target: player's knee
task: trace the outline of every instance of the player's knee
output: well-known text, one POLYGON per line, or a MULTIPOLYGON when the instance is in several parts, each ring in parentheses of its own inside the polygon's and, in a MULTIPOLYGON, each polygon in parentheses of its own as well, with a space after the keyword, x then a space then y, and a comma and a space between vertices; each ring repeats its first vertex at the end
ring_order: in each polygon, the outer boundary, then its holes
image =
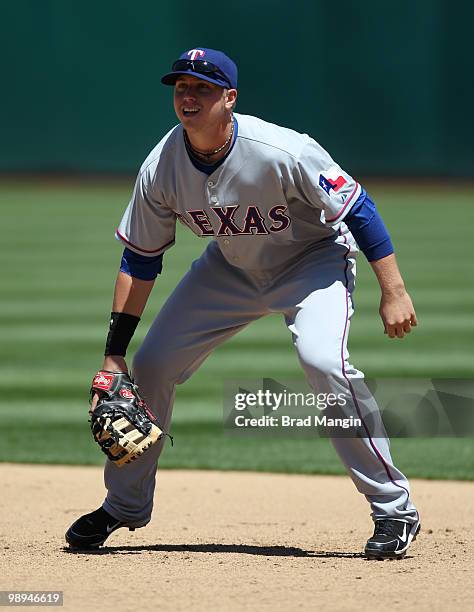
POLYGON ((336 352, 322 349, 322 350, 315 351, 313 347, 299 347, 299 358, 304 369, 309 373, 311 373, 326 377, 340 377, 342 374, 342 363, 341 356, 336 352))
POLYGON ((178 376, 179 372, 176 372, 175 362, 172 357, 165 350, 161 351, 154 351, 151 353, 145 349, 140 348, 135 355, 133 360, 132 369, 133 376, 139 385, 146 381, 152 381, 154 385, 173 384, 178 376))

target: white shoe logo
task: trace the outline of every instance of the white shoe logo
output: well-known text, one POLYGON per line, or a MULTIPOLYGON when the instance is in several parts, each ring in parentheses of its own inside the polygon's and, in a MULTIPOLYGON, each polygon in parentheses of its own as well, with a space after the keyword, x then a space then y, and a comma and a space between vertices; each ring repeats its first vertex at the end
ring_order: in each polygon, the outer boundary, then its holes
POLYGON ((403 543, 407 542, 408 531, 408 527, 407 523, 405 523, 402 535, 399 536, 399 538, 403 543))
POLYGON ((120 523, 120 521, 111 526, 107 525, 106 527, 107 533, 110 534, 120 523))

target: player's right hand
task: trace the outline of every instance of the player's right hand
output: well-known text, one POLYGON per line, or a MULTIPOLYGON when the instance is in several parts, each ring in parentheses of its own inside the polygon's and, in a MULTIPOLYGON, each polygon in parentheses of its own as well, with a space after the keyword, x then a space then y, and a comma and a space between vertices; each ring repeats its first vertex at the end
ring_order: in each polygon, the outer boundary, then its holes
MULTIPOLYGON (((128 367, 123 356, 115 355, 109 355, 104 358, 103 365, 101 369, 106 371, 117 372, 121 372, 128 373, 128 367)), ((95 393, 91 400, 89 410, 89 414, 93 411, 97 404, 99 396, 95 393)))

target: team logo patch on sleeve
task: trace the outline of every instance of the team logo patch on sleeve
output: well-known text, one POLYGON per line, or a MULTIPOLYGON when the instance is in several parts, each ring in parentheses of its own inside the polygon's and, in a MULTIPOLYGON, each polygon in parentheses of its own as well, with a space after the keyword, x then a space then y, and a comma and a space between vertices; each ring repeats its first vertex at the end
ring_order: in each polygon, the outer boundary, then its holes
POLYGON ((334 179, 329 176, 331 172, 328 172, 326 176, 321 173, 319 179, 319 185, 329 196, 331 190, 338 192, 340 188, 344 186, 347 182, 343 176, 339 175, 334 179))

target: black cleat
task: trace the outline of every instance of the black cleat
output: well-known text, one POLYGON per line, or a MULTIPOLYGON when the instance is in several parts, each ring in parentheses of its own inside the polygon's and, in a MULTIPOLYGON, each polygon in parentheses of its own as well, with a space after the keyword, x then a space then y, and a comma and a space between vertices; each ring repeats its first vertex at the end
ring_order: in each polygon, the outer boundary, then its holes
MULTIPOLYGON (((91 513, 84 515, 74 522, 65 534, 66 541, 72 549, 97 549, 104 544, 105 540, 116 530, 122 527, 128 527, 128 525, 115 519, 101 507, 91 513)), ((131 532, 134 528, 129 527, 131 532)))
POLYGON ((365 554, 368 559, 399 559, 404 557, 412 541, 414 541, 420 530, 420 522, 410 523, 404 520, 387 518, 375 520, 375 527, 373 536, 367 542, 365 549, 365 554))

